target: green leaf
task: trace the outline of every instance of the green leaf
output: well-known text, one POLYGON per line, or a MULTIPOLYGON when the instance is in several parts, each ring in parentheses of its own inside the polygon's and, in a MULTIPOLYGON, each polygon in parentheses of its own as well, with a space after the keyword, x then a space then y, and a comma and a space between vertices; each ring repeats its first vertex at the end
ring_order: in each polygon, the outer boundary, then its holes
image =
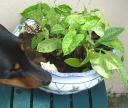
POLYGON ((81 43, 84 38, 84 34, 76 34, 76 31, 74 30, 70 30, 65 36, 63 39, 62 44, 62 49, 64 53, 64 55, 66 55, 70 53, 81 43))
POLYGON ((120 27, 110 27, 112 28, 108 28, 105 32, 104 36, 108 37, 106 36, 116 37, 120 35, 118 34, 121 34, 124 30, 124 28, 120 27))
POLYGON ((84 73, 85 73, 91 70, 89 69, 91 68, 86 68, 81 71, 84 73))
POLYGON ((47 14, 46 17, 47 20, 48 18, 48 23, 51 27, 56 24, 57 24, 58 20, 59 22, 59 16, 60 18, 59 14, 57 14, 54 8, 51 8, 47 14))
POLYGON ((60 13, 70 13, 72 9, 71 8, 69 5, 63 4, 61 5, 60 5, 56 8, 60 11, 62 12, 60 13))
POLYGON ((97 24, 99 20, 99 18, 98 17, 90 16, 88 18, 87 16, 87 20, 85 17, 86 21, 85 19, 85 25, 84 23, 81 27, 81 30, 90 30, 97 25, 97 24))
POLYGON ((90 56, 88 51, 87 50, 87 55, 83 61, 79 59, 75 58, 69 58, 64 61, 65 63, 73 67, 81 67, 87 63, 89 62, 90 58, 89 59, 90 56))
POLYGON ((114 28, 110 28, 106 30, 103 37, 99 39, 96 43, 96 45, 100 45, 98 44, 103 43, 110 41, 112 41, 118 38, 116 37, 120 35, 119 34, 123 32, 124 29, 119 27, 112 27, 114 28))
POLYGON ((77 14, 73 13, 75 14, 72 14, 68 16, 67 17, 65 20, 66 23, 71 26, 75 28, 78 28, 80 24, 81 24, 85 23, 85 19, 84 18, 82 15, 77 14))
POLYGON ((45 37, 44 32, 41 32, 39 33, 33 37, 31 42, 31 46, 33 49, 37 47, 38 43, 42 41, 45 37))
POLYGON ((66 17, 66 16, 61 15, 59 18, 58 22, 59 26, 60 24, 66 31, 69 26, 65 21, 66 17))
POLYGON ((48 23, 48 18, 47 20, 44 16, 42 19, 41 25, 43 26, 41 27, 45 27, 48 23))
POLYGON ((49 38, 51 39, 46 39, 39 43, 37 47, 37 51, 40 52, 45 53, 49 53, 61 48, 61 40, 56 38, 49 38))
MULTIPOLYGON (((111 70, 118 69, 118 68, 112 58, 111 54, 107 53, 107 54, 96 53, 98 54, 94 55, 96 57, 90 58, 93 65, 94 64, 98 64, 104 67, 108 70, 111 70)), ((95 54, 95 53, 94 52, 94 54, 95 54)))
POLYGON ((47 11, 49 11, 50 7, 45 3, 37 3, 37 4, 30 6, 24 10, 21 14, 22 15, 27 15, 32 12, 35 11, 40 11, 40 10, 44 11, 45 9, 45 13, 47 11))
POLYGON ((43 31, 42 35, 44 35, 45 39, 48 39, 49 37, 49 32, 47 28, 44 28, 43 31))
POLYGON ((41 24, 42 18, 44 15, 44 13, 48 12, 50 8, 47 4, 43 3, 38 3, 38 4, 31 6, 28 8, 27 8, 21 13, 22 17, 26 18, 26 19, 30 18, 28 19, 32 19, 36 21, 37 22, 39 23, 37 24, 41 24))
POLYGON ((114 61, 113 60, 111 55, 109 54, 104 54, 93 52, 89 55, 92 55, 90 57, 90 61, 93 69, 98 73, 105 78, 110 78, 112 74, 112 72, 110 71, 117 69, 118 69, 118 67, 114 61))
POLYGON ((64 30, 65 30, 61 25, 58 24, 54 25, 51 29, 51 33, 56 34, 63 34, 64 30))
POLYGON ((84 65, 90 61, 90 54, 88 50, 86 48, 86 56, 84 60, 80 63, 80 67, 84 65))
POLYGON ((107 78, 107 79, 111 77, 112 76, 112 72, 109 70, 108 70, 102 66, 100 65, 92 65, 92 68, 99 74, 105 78, 107 78))
POLYGON ((86 41, 90 43, 92 45, 94 45, 94 41, 91 39, 91 35, 87 35, 86 37, 86 41))
POLYGON ((115 49, 116 50, 117 50, 121 53, 125 52, 124 51, 124 49, 123 45, 119 39, 118 38, 112 41, 110 41, 104 42, 104 41, 100 43, 102 44, 115 49))
POLYGON ((97 23, 91 30, 95 32, 98 36, 103 37, 104 35, 104 29, 100 23, 97 23))
POLYGON ((111 54, 113 60, 118 67, 118 71, 122 80, 124 83, 124 85, 125 83, 127 87, 128 85, 128 72, 123 63, 119 57, 113 54, 111 54))
POLYGON ((96 9, 92 11, 91 10, 91 15, 96 16, 99 18, 100 18, 99 23, 104 25, 104 27, 106 30, 109 26, 108 22, 105 18, 103 14, 97 9, 96 9))
POLYGON ((69 59, 65 59, 64 62, 70 66, 75 67, 79 67, 81 63, 81 61, 79 59, 75 58, 67 58, 69 59))
POLYGON ((35 35, 32 39, 31 44, 32 49, 35 49, 37 47, 38 43, 38 40, 40 43, 40 39, 39 41, 35 35))

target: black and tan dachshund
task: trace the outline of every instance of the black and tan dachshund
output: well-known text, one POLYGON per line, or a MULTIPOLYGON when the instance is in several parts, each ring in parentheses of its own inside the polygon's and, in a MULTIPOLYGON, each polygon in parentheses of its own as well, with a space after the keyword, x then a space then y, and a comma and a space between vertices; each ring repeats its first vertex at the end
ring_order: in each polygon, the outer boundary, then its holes
POLYGON ((48 85, 50 83, 51 79, 51 77, 48 72, 40 68, 34 64, 29 60, 28 59, 25 54, 21 47, 21 41, 4 27, 0 24, 0 83, 6 84, 10 85, 15 86, 26 88, 34 88, 38 87, 42 85, 48 85))

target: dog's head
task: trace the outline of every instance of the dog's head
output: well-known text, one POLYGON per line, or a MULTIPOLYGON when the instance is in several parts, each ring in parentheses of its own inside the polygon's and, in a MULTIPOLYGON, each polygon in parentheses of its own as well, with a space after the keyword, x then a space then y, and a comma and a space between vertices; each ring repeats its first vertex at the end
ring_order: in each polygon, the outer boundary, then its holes
POLYGON ((29 61, 24 52, 20 46, 21 46, 21 44, 20 40, 11 33, 4 27, 1 24, 0 27, 0 55, 1 59, 0 64, 0 72, 2 72, 2 74, 0 74, 0 82, 6 84, 20 87, 27 88, 34 88, 38 87, 42 85, 48 85, 51 81, 51 76, 48 72, 33 64, 29 61))

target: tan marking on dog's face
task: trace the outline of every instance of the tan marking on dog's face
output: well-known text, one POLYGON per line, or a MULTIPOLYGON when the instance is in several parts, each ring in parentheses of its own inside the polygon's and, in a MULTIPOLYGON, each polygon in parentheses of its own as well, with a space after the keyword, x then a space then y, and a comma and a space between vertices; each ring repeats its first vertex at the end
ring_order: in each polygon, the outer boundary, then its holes
POLYGON ((19 62, 16 62, 15 67, 14 65, 14 70, 18 71, 19 70, 21 69, 21 66, 19 62))
POLYGON ((41 83, 36 77, 32 76, 27 76, 29 77, 20 78, 6 79, 0 79, 0 82, 4 84, 10 85, 18 87, 26 88, 30 89, 31 88, 36 88, 41 85, 41 83))
POLYGON ((24 44, 22 42, 20 45, 21 50, 24 51, 25 51, 24 46, 24 44))

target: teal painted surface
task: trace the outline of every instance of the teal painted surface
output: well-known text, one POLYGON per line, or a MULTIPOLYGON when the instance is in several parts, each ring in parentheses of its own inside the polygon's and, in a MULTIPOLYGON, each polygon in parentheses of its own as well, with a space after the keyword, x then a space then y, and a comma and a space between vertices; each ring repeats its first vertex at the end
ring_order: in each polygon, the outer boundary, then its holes
POLYGON ((31 93, 30 90, 21 89, 17 88, 15 88, 14 91, 14 95, 13 104, 13 108, 30 108, 30 97, 31 93))
POLYGON ((11 94, 11 87, 3 85, 0 85, 0 108, 10 108, 10 104, 11 94))
MULTIPOLYGON (((30 108, 30 105, 33 108, 50 108, 50 95, 47 93, 40 90, 35 90, 34 89, 33 94, 31 97, 31 92, 32 91, 23 89, 15 88, 14 91, 14 98, 13 95, 11 93, 11 87, 3 85, 0 85, 0 108, 10 108, 10 106, 14 108, 30 108), (31 102, 33 103, 30 103, 31 102)), ((71 95, 73 96, 71 98, 70 95, 53 95, 53 108, 69 108, 71 107, 69 106, 74 106, 70 108, 107 108, 108 108, 108 104, 107 99, 105 86, 104 82, 101 82, 101 83, 90 90, 92 92, 85 91, 75 94, 71 95), (88 105, 91 103, 92 103, 92 105, 88 105), (91 96, 91 98, 88 97, 91 96), (89 94, 90 93, 92 94, 89 94), (90 101, 91 100, 93 101, 90 101)))
POLYGON ((106 90, 104 82, 101 82, 101 83, 91 89, 92 103, 92 108, 108 108, 108 104, 106 90))
POLYGON ((70 108, 70 96, 68 95, 53 95, 53 108, 70 108))
POLYGON ((50 95, 47 93, 40 90, 34 90, 33 94, 34 92, 33 97, 33 108, 50 108, 50 95))
POLYGON ((79 93, 73 95, 73 108, 90 108, 89 105, 89 100, 88 91, 86 90, 87 91, 83 91, 79 93))

